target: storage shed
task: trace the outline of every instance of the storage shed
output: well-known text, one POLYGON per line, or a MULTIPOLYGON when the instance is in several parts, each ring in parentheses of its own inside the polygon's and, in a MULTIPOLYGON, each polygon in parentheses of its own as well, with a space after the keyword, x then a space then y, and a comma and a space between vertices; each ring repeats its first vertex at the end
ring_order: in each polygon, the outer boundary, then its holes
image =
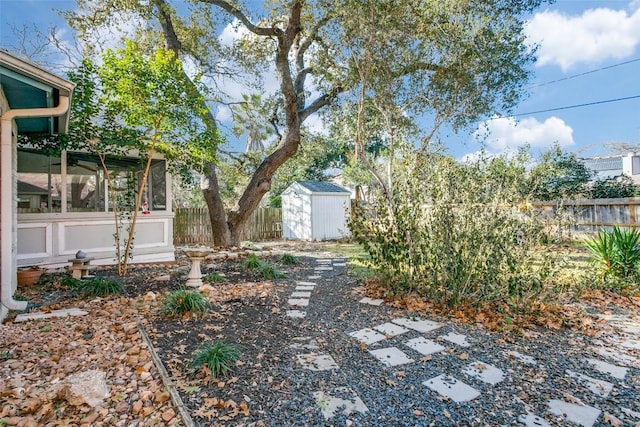
POLYGON ((350 191, 333 183, 316 181, 296 181, 282 193, 282 204, 283 238, 298 240, 323 240, 343 238, 349 235, 347 224, 347 219, 350 212, 350 201, 351 195, 350 191))

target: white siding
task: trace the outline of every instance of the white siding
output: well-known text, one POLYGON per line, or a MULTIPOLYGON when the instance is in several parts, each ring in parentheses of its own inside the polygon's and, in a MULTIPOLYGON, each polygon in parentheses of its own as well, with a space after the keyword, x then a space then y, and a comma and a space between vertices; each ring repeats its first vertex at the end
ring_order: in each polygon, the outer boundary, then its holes
POLYGON ((290 191, 282 196, 282 202, 283 238, 289 239, 312 240, 311 210, 311 201, 309 195, 294 191, 290 191))
POLYGON ((338 193, 334 195, 312 195, 312 239, 317 240, 338 239, 349 235, 346 218, 347 213, 350 206, 350 194, 338 193))

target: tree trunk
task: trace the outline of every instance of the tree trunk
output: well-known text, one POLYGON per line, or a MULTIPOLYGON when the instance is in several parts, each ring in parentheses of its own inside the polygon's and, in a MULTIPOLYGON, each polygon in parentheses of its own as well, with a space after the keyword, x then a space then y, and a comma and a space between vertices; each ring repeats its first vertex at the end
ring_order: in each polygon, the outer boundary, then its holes
POLYGON ((220 196, 218 180, 216 170, 214 164, 208 164, 206 167, 205 181, 203 182, 201 187, 206 204, 207 204, 213 239, 214 246, 219 247, 225 247, 233 245, 230 238, 230 232, 227 221, 224 205, 220 196))

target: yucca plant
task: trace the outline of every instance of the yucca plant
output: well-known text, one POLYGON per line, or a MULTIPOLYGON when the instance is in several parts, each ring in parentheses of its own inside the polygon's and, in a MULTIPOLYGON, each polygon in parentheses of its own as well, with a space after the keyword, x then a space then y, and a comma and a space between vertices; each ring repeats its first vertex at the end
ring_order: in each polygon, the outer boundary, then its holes
POLYGON ((258 258, 256 254, 250 254, 247 258, 243 263, 243 267, 250 269, 257 269, 261 267, 264 263, 263 261, 258 258))
POLYGON ((277 269, 277 267, 272 264, 268 263, 263 263, 258 269, 261 277, 265 279, 275 279, 287 277, 284 273, 277 269))
POLYGON ((202 314, 206 313, 210 305, 209 300, 199 292, 185 289, 180 289, 168 293, 166 296, 161 310, 162 314, 172 317, 181 317, 188 313, 197 314, 202 314))
POLYGON ((616 226, 610 231, 600 229, 596 237, 585 240, 584 245, 591 255, 591 263, 602 273, 603 277, 633 278, 638 276, 638 266, 640 262, 640 231, 636 229, 626 229, 622 230, 616 226))
POLYGON ((189 366, 194 372, 200 369, 204 366, 208 369, 212 376, 216 377, 220 375, 225 375, 232 370, 234 363, 240 358, 241 354, 237 347, 220 340, 213 342, 206 342, 202 344, 190 360, 189 366))
POLYGON ((298 258, 291 254, 287 253, 286 253, 281 256, 280 261, 284 264, 291 265, 295 265, 299 264, 299 262, 298 258))
POLYGON ((108 295, 116 295, 124 293, 124 286, 122 282, 116 279, 104 277, 94 277, 92 278, 82 280, 79 286, 80 291, 90 296, 94 297, 108 295))

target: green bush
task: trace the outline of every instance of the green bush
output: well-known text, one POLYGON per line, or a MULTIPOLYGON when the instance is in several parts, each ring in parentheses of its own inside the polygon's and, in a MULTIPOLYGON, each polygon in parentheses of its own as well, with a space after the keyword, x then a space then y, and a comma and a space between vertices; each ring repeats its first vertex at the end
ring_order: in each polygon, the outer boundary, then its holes
POLYGON ((584 245, 591 255, 591 263, 600 274, 603 279, 611 279, 611 278, 635 280, 640 279, 640 275, 638 269, 640 261, 640 230, 634 229, 621 229, 616 226, 610 231, 604 229, 600 229, 596 237, 585 240, 584 245))
POLYGON ((214 272, 215 273, 210 273, 204 276, 203 280, 207 282, 222 282, 227 281, 225 277, 218 273, 214 272))
POLYGON ((287 277, 284 273, 278 270, 277 267, 269 263, 263 262, 258 269, 261 277, 265 279, 275 279, 287 277))
POLYGON ((161 313, 170 317, 181 317, 188 313, 197 314, 203 314, 208 311, 210 304, 209 300, 199 292, 194 290, 179 289, 168 293, 165 298, 162 306, 161 313))
POLYGON ((193 371, 197 371, 204 366, 208 369, 212 376, 216 377, 220 375, 225 375, 232 370, 234 363, 242 356, 236 346, 219 340, 214 342, 206 342, 202 344, 191 359, 189 365, 193 371))
MULTIPOLYGON (((78 289, 85 294, 95 297, 109 295, 116 295, 124 293, 124 285, 120 280, 112 278, 102 277, 93 277, 91 278, 79 280, 79 285, 78 289)), ((72 286, 78 286, 77 282, 72 286)))
POLYGON ((263 264, 264 266, 264 262, 258 258, 256 254, 250 254, 247 258, 243 263, 243 267, 250 269, 259 269, 263 264))
POLYGON ((462 302, 474 304, 490 301, 503 301, 514 305, 538 295, 551 273, 550 258, 536 257, 535 246, 539 242, 542 226, 522 198, 524 166, 518 159, 499 158, 474 164, 461 164, 439 154, 418 155, 410 162, 397 166, 392 200, 385 194, 379 195, 371 204, 355 206, 349 223, 354 239, 363 246, 370 256, 372 265, 382 275, 389 294, 419 293, 439 303, 454 306, 462 302))
POLYGON ((280 261, 284 264, 289 265, 295 265, 299 264, 299 262, 298 258, 291 254, 287 253, 285 253, 280 257, 280 261))

